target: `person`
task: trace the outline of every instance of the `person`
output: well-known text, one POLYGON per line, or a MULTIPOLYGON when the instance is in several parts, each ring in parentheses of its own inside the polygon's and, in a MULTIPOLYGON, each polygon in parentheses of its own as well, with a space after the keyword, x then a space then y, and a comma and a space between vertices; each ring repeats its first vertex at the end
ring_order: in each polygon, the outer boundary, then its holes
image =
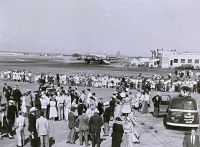
POLYGON ((127 94, 125 94, 125 97, 123 99, 123 105, 121 111, 121 113, 126 115, 127 116, 130 112, 131 114, 131 101, 130 96, 129 98, 127 94))
POLYGON ((200 145, 199 140, 199 136, 197 135, 195 135, 195 130, 193 129, 192 128, 191 132, 188 133, 188 132, 185 134, 182 145, 184 146, 182 147, 199 147, 200 145))
POLYGON ((149 96, 148 92, 144 92, 142 96, 141 97, 142 101, 143 99, 142 110, 142 114, 147 113, 148 113, 148 110, 150 102, 149 96))
POLYGON ((49 127, 47 118, 44 117, 44 112, 42 111, 40 112, 40 116, 36 121, 36 128, 38 135, 40 139, 41 147, 49 147, 49 127))
POLYGON ((94 114, 94 116, 91 116, 89 123, 90 131, 92 135, 92 147, 95 147, 95 144, 97 144, 97 147, 100 147, 100 140, 101 126, 103 125, 103 121, 101 115, 100 117, 97 110, 94 114))
POLYGON ((91 104, 89 108, 87 109, 86 114, 90 119, 92 115, 93 116, 95 112, 97 112, 98 111, 99 113, 98 109, 93 106, 95 105, 91 104))
POLYGON ((55 120, 55 119, 58 115, 57 114, 56 101, 56 100, 53 96, 53 94, 51 94, 50 103, 49 101, 50 107, 49 118, 53 120, 55 120))
POLYGON ((26 125, 25 124, 25 120, 24 116, 23 116, 21 111, 19 111, 18 115, 19 115, 17 119, 16 120, 16 129, 17 143, 17 147, 22 147, 24 145, 25 137, 24 133, 24 129, 26 125))
POLYGON ((70 94, 65 92, 64 95, 65 99, 64 100, 64 111, 65 119, 68 120, 68 115, 70 111, 71 107, 71 96, 69 95, 70 94))
POLYGON ((115 104, 115 99, 116 98, 112 97, 111 96, 110 107, 111 115, 110 113, 112 120, 114 118, 115 104))
POLYGON ((127 117, 125 117, 124 131, 124 135, 123 139, 122 144, 123 147, 133 147, 132 134, 133 136, 133 125, 131 123, 130 119, 127 117))
POLYGON ((160 95, 158 92, 152 99, 154 106, 154 116, 158 117, 160 109, 160 104, 162 100, 160 95))
POLYGON ((15 118, 18 116, 17 111, 17 109, 15 105, 13 104, 16 103, 12 100, 9 100, 8 105, 9 103, 7 110, 7 118, 9 129, 10 134, 12 135, 13 133, 13 127, 15 122, 15 118))
POLYGON ((28 118, 30 109, 31 108, 33 104, 32 101, 31 91, 29 90, 28 89, 25 95, 25 102, 26 110, 27 112, 26 113, 28 118))
POLYGON ((9 127, 5 113, 5 108, 4 108, 0 106, 0 138, 5 137, 3 136, 7 136, 11 139, 14 137, 10 134, 9 127))
POLYGON ((114 118, 122 116, 121 115, 121 104, 119 103, 122 103, 118 100, 117 99, 116 104, 114 114, 114 118))
POLYGON ((30 133, 30 137, 29 135, 30 139, 29 137, 30 141, 30 146, 33 147, 37 147, 37 136, 38 138, 36 127, 36 113, 37 109, 34 107, 33 106, 30 110, 30 112, 28 120, 29 123, 28 130, 30 133))
POLYGON ((49 103, 48 99, 45 93, 43 92, 42 91, 42 95, 40 99, 41 107, 41 111, 43 111, 45 119, 46 117, 47 119, 47 108, 49 104, 49 103))
POLYGON ((75 114, 74 114, 76 109, 73 107, 71 107, 71 112, 69 112, 68 117, 68 127, 70 130, 70 131, 67 137, 67 143, 74 144, 75 144, 75 132, 76 122, 76 118, 75 114))
POLYGON ((7 100, 7 103, 10 99, 10 97, 12 93, 12 88, 11 87, 6 84, 8 83, 4 83, 3 92, 3 94, 7 100))
POLYGON ((78 112, 78 116, 82 115, 83 111, 85 111, 86 113, 87 108, 85 104, 84 105, 81 99, 79 99, 79 103, 77 108, 78 112))
POLYGON ((113 130, 111 135, 112 139, 112 147, 120 147, 121 145, 122 139, 124 132, 123 126, 121 122, 122 122, 121 118, 120 117, 116 117, 115 122, 113 125, 112 130, 113 130))
POLYGON ((136 121, 137 115, 135 110, 134 107, 132 107, 131 112, 128 116, 128 118, 129 118, 131 123, 133 127, 133 133, 132 142, 135 143, 140 143, 139 139, 140 137, 140 136, 137 130, 136 129, 137 124, 136 121))
POLYGON ((109 134, 109 123, 111 115, 111 110, 109 106, 109 103, 105 103, 104 107, 105 105, 105 111, 103 115, 104 127, 104 136, 108 136, 109 134))
POLYGON ((20 109, 21 104, 21 100, 22 94, 20 90, 18 89, 18 85, 15 85, 13 91, 12 90, 12 95, 14 99, 15 103, 16 101, 16 106, 18 111, 22 109, 20 109))
POLYGON ((79 127, 79 135, 80 145, 83 145, 83 135, 84 133, 85 145, 88 146, 89 146, 88 140, 89 130, 89 118, 87 115, 86 117, 85 110, 83 110, 82 114, 79 116, 78 117, 76 120, 77 123, 78 121, 79 127))
POLYGON ((104 113, 104 109, 103 98, 100 98, 99 102, 98 103, 97 108, 99 112, 99 115, 102 115, 104 113))
POLYGON ((63 120, 64 116, 64 102, 65 96, 64 98, 63 93, 59 93, 57 97, 57 102, 58 114, 58 118, 59 120, 63 120))
POLYGON ((90 97, 92 97, 92 93, 91 93, 89 88, 88 87, 87 92, 84 102, 85 103, 87 107, 89 107, 90 101, 90 97))

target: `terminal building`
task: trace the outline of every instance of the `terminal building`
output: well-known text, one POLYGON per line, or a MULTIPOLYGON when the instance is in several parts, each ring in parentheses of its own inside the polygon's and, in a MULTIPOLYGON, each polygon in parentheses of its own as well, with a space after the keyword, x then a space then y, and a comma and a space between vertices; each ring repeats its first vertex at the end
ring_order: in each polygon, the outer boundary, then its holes
POLYGON ((192 67, 194 69, 200 69, 200 53, 196 52, 179 52, 175 50, 166 51, 160 50, 157 53, 157 58, 159 58, 160 64, 159 62, 159 67, 162 68, 169 68, 186 67, 192 67))

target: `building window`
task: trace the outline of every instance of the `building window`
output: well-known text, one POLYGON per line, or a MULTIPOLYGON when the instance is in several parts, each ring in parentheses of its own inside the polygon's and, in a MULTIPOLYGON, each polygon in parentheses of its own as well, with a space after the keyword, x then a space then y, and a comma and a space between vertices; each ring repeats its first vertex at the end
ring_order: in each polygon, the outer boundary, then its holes
POLYGON ((192 63, 192 59, 188 59, 188 63, 192 63))
POLYGON ((195 63, 199 64, 199 59, 195 59, 195 63))
POLYGON ((185 63, 185 59, 181 59, 181 63, 185 63))
POLYGON ((178 63, 178 59, 174 59, 174 63, 178 63))

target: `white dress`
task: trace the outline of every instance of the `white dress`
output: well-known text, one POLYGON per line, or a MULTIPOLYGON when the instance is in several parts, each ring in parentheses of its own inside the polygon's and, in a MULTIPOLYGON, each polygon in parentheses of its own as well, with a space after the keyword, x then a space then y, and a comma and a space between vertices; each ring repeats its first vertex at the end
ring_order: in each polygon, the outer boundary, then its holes
POLYGON ((56 106, 56 101, 50 101, 50 112, 49 116, 50 118, 57 117, 58 116, 56 106))
POLYGON ((131 113, 131 101, 129 97, 127 97, 123 99, 123 103, 121 111, 121 113, 131 113))

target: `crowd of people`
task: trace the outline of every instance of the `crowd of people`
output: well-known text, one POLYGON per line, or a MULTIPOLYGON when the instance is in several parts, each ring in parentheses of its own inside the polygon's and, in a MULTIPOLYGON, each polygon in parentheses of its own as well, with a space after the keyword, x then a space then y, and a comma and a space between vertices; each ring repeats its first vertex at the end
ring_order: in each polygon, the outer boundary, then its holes
POLYGON ((31 71, 21 70, 3 70, 5 71, 1 71, 1 75, 0 76, 2 80, 11 81, 26 82, 31 82, 32 75, 31 71))
MULTIPOLYGON (((152 90, 152 85, 151 80, 155 81, 163 79, 161 76, 155 75, 149 79, 150 78, 145 78, 139 75, 136 80, 142 80, 135 85, 138 92, 135 94, 131 92, 132 87, 130 82, 131 80, 129 76, 122 77, 118 77, 118 84, 113 87, 113 93, 108 101, 105 101, 105 98, 101 97, 97 98, 95 94, 88 85, 83 85, 88 87, 83 90, 80 90, 76 87, 81 85, 65 84, 60 81, 60 74, 56 74, 55 79, 50 82, 45 73, 38 79, 39 87, 33 91, 28 90, 24 93, 22 93, 16 84, 13 88, 5 83, 3 89, 3 97, 6 97, 7 102, 5 107, 0 106, 0 138, 8 136, 11 140, 16 133, 17 146, 24 146, 24 129, 27 125, 30 133, 29 138, 31 146, 36 147, 40 144, 45 147, 49 147, 49 121, 56 121, 67 120, 69 131, 67 138, 66 143, 75 144, 76 138, 78 133, 80 146, 84 144, 88 147, 92 142, 92 147, 95 147, 95 143, 99 147, 101 143, 100 135, 103 127, 103 133, 105 137, 111 135, 112 139, 112 147, 132 147, 136 143, 140 143, 139 137, 140 136, 137 130, 137 113, 140 112, 141 114, 148 113, 150 105, 150 99, 149 95, 152 90), (25 119, 28 119, 28 124, 25 123, 25 119), (112 129, 110 129, 111 123, 112 125, 112 129)), ((182 73, 176 73, 176 78, 182 81, 180 85, 186 83, 187 79, 191 80, 192 76, 190 75, 182 76, 182 73)), ((169 73, 167 79, 171 81, 170 84, 172 84, 172 77, 169 73)), ((107 77, 108 79, 112 77, 107 75, 103 76, 96 76, 100 78, 107 77)), ((198 81, 196 84, 196 89, 198 89, 198 81)), ((156 96, 154 102, 159 100, 156 96)), ((70 77, 74 80, 75 75, 70 77)), ((159 91, 157 85, 155 90, 159 91)), ((93 74, 90 78, 95 77, 93 74)), ((85 75, 84 77, 89 77, 85 75)))
POLYGON ((37 73, 33 75, 32 75, 30 71, 29 72, 23 71, 2 71, 1 74, 1 78, 5 80, 20 81, 26 82, 24 81, 31 82, 33 78, 34 79, 33 81, 40 83, 51 83, 63 85, 74 86, 90 87, 105 88, 115 88, 119 86, 122 82, 127 84, 125 86, 130 88, 131 89, 142 89, 147 83, 151 90, 162 91, 168 91, 172 92, 176 91, 176 92, 180 91, 180 85, 185 84, 189 85, 193 92, 197 92, 198 89, 200 93, 200 87, 199 90, 197 85, 200 85, 199 77, 199 73, 194 74, 192 71, 181 70, 183 71, 175 71, 175 76, 172 77, 172 75, 170 72, 166 77, 156 74, 155 74, 150 77, 143 77, 142 74, 141 74, 137 76, 114 76, 106 74, 102 75, 100 74, 94 75, 96 74, 73 74, 51 73, 37 73))
POLYGON ((139 92, 135 95, 128 91, 127 88, 117 89, 113 93, 109 101, 105 102, 104 98, 97 98, 95 93, 89 88, 81 91, 74 87, 69 86, 67 88, 59 85, 51 84, 41 84, 36 91, 32 91, 28 90, 24 93, 22 93, 16 84, 13 88, 5 83, 3 89, 3 95, 7 101, 7 108, 0 107, 0 115, 1 137, 8 136, 11 140, 16 133, 17 146, 24 146, 24 127, 26 127, 25 118, 29 119, 28 128, 30 135, 30 142, 32 146, 38 146, 37 139, 39 135, 41 145, 49 146, 49 130, 48 121, 54 121, 67 120, 70 131, 67 138, 67 143, 74 144, 77 130, 78 127, 80 145, 83 145, 83 140, 86 146, 89 145, 89 140, 91 140, 93 146, 100 146, 100 136, 102 125, 103 127, 104 136, 110 136, 110 121, 115 121, 112 134, 114 147, 117 139, 115 134, 118 129, 119 124, 123 125, 122 135, 123 134, 128 137, 121 138, 122 143, 129 145, 132 140, 128 134, 131 133, 130 135, 135 134, 135 142, 139 142, 138 138, 139 136, 135 128, 136 124, 136 111, 140 111, 143 113, 148 113, 148 109, 149 97, 148 92, 141 93, 139 92), (126 123, 122 124, 122 119, 126 123), (144 105, 141 107, 140 103, 144 105))

